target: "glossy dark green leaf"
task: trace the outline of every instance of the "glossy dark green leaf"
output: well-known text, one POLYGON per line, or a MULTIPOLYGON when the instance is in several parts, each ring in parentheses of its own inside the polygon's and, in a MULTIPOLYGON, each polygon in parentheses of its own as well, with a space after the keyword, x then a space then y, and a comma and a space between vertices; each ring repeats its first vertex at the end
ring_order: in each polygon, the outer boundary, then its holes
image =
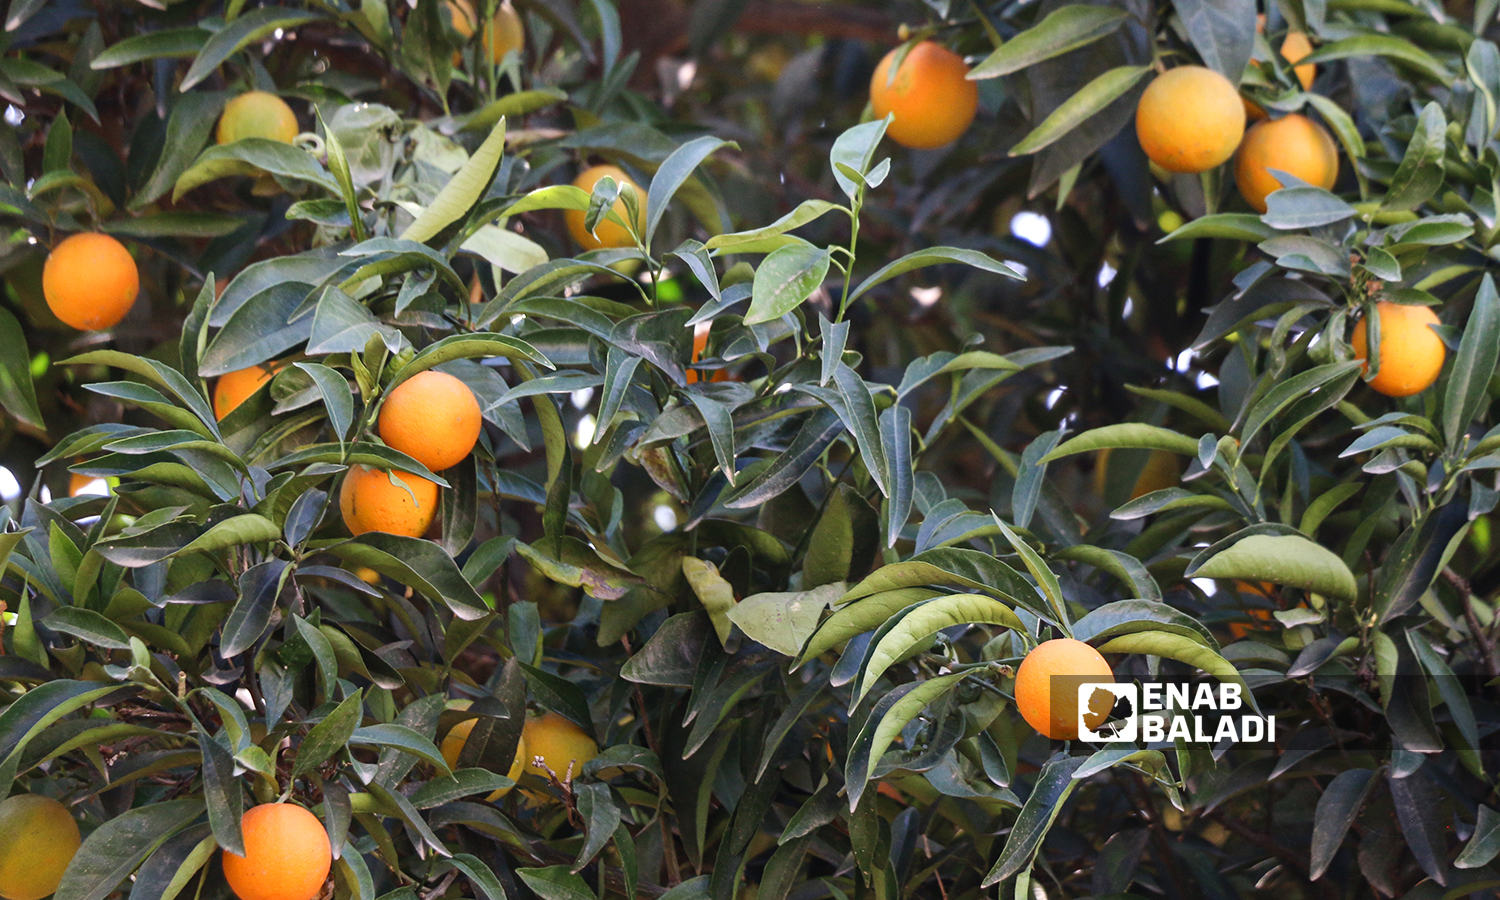
POLYGON ((330 759, 348 744, 362 717, 362 694, 357 691, 346 698, 311 729, 298 747, 293 768, 293 778, 312 771, 330 759))
POLYGON ((1090 5, 1067 5, 1054 8, 1037 23, 1004 43, 970 71, 968 77, 972 79, 987 79, 1020 71, 1037 63, 1089 44, 1117 30, 1128 19, 1124 10, 1090 5))
POLYGON ((1073 773, 1085 760, 1081 757, 1068 757, 1058 756, 1048 761, 1037 776, 1036 784, 1017 817, 999 857, 984 879, 982 885, 987 887, 1005 880, 1028 868, 1067 798, 1078 782, 1071 777, 1073 773))
POLYGON ((1174 0, 1173 7, 1181 18, 1189 39, 1205 66, 1223 75, 1237 86, 1250 60, 1256 36, 1255 21, 1256 6, 1252 0, 1174 0))
POLYGON ((455 562, 439 545, 423 539, 377 532, 368 532, 351 541, 334 545, 327 550, 346 560, 369 567, 415 589, 430 600, 443 603, 460 619, 469 620, 477 619, 490 613, 489 606, 465 578, 455 562))
POLYGON ((162 843, 203 814, 205 807, 201 798, 162 801, 131 809, 106 821, 91 833, 78 850, 62 879, 54 896, 58 900, 104 900, 162 843))
POLYGON ((1479 287, 1444 389, 1441 422, 1446 445, 1456 447, 1460 438, 1488 400, 1488 389, 1500 356, 1500 301, 1492 277, 1486 275, 1479 287))
POLYGON ((1486 865, 1500 854, 1500 815, 1489 806, 1479 805, 1477 819, 1473 833, 1463 850, 1454 861, 1454 867, 1461 869, 1477 868, 1486 865))
POLYGON ((279 29, 288 30, 319 18, 318 14, 278 7, 260 7, 252 10, 236 18, 218 30, 204 44, 184 76, 179 89, 185 91, 207 78, 224 62, 235 53, 252 43, 270 36, 279 29))
POLYGON ((221 644, 221 652, 227 658, 236 656, 250 648, 266 632, 289 564, 282 559, 270 559, 255 565, 245 571, 238 580, 239 597, 225 622, 221 644))
POLYGON ((582 877, 575 874, 565 865, 557 865, 544 868, 520 868, 515 871, 529 888, 544 900, 596 900, 596 896, 582 877))
POLYGON ((220 847, 243 856, 245 851, 241 823, 243 811, 243 795, 235 771, 233 753, 200 729, 196 735, 202 754, 202 780, 209 821, 216 841, 220 847))
POLYGON ((1062 139, 1065 135, 1097 114, 1131 89, 1152 70, 1149 66, 1127 66, 1112 68, 1095 78, 1056 108, 1020 142, 1009 149, 1009 156, 1017 156, 1035 153, 1062 139))
POLYGON ((1447 124, 1441 105, 1436 102, 1429 102, 1418 115, 1413 133, 1399 167, 1392 178, 1385 196, 1380 203, 1383 208, 1408 210, 1417 208, 1435 195, 1443 183, 1447 124))
POLYGON ((1319 796, 1314 817, 1309 875, 1312 880, 1319 880, 1333 860, 1374 782, 1374 771, 1367 769, 1349 769, 1338 774, 1319 796))

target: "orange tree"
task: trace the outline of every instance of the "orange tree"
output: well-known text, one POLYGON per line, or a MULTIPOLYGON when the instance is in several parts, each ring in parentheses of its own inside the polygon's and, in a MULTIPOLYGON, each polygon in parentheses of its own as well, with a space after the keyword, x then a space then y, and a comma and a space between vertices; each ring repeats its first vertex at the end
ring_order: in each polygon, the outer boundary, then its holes
POLYGON ((25 1, 10 4, 0 65, 6 301, 0 320, 1 461, 22 487, 3 530, 0 788, 59 838, 0 848, 0 897, 449 898, 979 896, 1333 896, 1460 896, 1500 884, 1496 740, 1495 385, 1500 309, 1493 283, 1500 52, 1486 38, 1496 7, 1449 11, 1398 2, 995 4, 796 9, 553 2, 176 3, 160 8, 25 1), (1068 704, 1028 674, 1105 677, 1234 686, 1279 724, 1272 742, 1066 742, 1068 704), (108 494, 70 496, 71 474, 104 479, 108 494), (877 20, 895 48, 855 41, 877 20), (869 89, 873 110, 833 100, 869 89), (635 16, 669 39, 644 42, 635 16))

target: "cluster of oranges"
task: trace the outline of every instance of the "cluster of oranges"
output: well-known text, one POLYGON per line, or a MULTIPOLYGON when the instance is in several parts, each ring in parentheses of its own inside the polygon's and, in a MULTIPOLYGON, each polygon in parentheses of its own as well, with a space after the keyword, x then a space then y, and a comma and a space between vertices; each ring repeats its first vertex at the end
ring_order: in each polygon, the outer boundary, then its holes
MULTIPOLYGON (((1331 189, 1338 174, 1337 148, 1327 130, 1307 117, 1296 113, 1276 119, 1267 118, 1263 109, 1241 97, 1234 84, 1223 75, 1205 67, 1188 65, 1171 69, 1157 76, 1143 93, 1137 105, 1136 130, 1141 147, 1152 162, 1169 172, 1191 174, 1210 170, 1235 157, 1234 171, 1237 188, 1248 204, 1261 213, 1267 210, 1266 196, 1282 187, 1276 172, 1287 173, 1310 185, 1331 189), (1246 130, 1246 117, 1257 120, 1246 130)), ((1293 33, 1281 49, 1293 63, 1311 51, 1305 36, 1293 33)), ((1313 65, 1303 65, 1294 70, 1306 88, 1314 78, 1313 65)))
MULTIPOLYGON (((405 380, 385 397, 377 422, 379 435, 387 445, 415 459, 431 471, 438 472, 458 464, 474 449, 482 427, 482 414, 471 388, 450 374, 429 370, 405 380)), ((347 472, 340 493, 340 508, 345 523, 353 535, 374 531, 417 537, 424 535, 436 515, 439 493, 436 483, 419 476, 354 465, 347 472)))

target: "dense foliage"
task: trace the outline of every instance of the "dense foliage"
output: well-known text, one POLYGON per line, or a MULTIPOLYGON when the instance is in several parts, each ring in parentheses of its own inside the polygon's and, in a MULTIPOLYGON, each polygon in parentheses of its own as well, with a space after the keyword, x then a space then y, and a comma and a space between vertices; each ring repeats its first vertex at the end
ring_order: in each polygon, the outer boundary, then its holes
POLYGON ((1493 0, 1460 9, 1395 0, 913 4, 518 0, 525 46, 492 48, 494 1, 456 2, 151 3, 11 0, 0 39, 1 179, 0 462, 18 482, 1 538, 0 793, 50 795, 70 807, 85 836, 57 900, 229 898, 217 849, 243 851, 242 811, 288 798, 322 818, 334 849, 332 897, 365 899, 635 897, 1017 897, 1458 897, 1500 886, 1497 501, 1500 218, 1500 52, 1493 0), (1092 745, 1037 735, 1013 706, 1014 670, 1033 646, 1060 635, 1097 646, 1122 680, 1235 684, 1278 724, 1275 742, 1092 745), (1235 192, 1232 163, 1189 176, 1150 166, 1132 123, 1139 98, 1157 72, 1186 63, 1220 72, 1264 115, 1307 114, 1337 138, 1340 172, 1330 189, 1289 179, 1258 214, 1235 192), (861 104, 878 59, 904 39, 940 41, 972 61, 979 114, 961 139, 939 150, 905 150, 861 104), (64 236, 93 230, 118 237, 137 259, 141 296, 114 328, 80 333, 58 321, 43 295, 43 261, 64 236), (485 426, 472 455, 439 473, 381 441, 376 417, 391 392, 429 369, 458 377, 478 398, 485 426), (1372 391, 1355 342, 1382 358, 1381 301, 1433 306, 1448 352, 1437 384, 1402 400, 1372 391), (442 489, 438 519, 424 537, 347 529, 338 496, 352 465, 426 478, 442 489), (577 770, 509 777, 528 710, 559 713, 603 748, 577 770), (280 94, 297 114, 296 138, 215 139, 226 102, 251 90, 280 94), (214 380, 264 363, 274 375, 228 415, 215 415, 214 380), (1312 38, 1295 71, 1278 49, 1290 31, 1312 38), (622 168, 587 191, 569 183, 596 162, 622 168), (453 766, 439 744, 462 721, 474 722, 453 766), (622 244, 580 251, 578 228, 622 244))

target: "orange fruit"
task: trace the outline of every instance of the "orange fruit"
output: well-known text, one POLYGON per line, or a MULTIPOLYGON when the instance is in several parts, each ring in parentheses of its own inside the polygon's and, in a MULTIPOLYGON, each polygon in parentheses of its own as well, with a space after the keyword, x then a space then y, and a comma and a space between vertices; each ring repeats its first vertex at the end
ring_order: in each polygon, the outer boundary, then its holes
POLYGON ((316 816, 305 808, 288 803, 268 803, 252 807, 243 814, 241 824, 245 853, 244 857, 226 850, 221 854, 225 879, 240 900, 311 900, 320 894, 328 877, 332 860, 330 843, 325 828, 316 816))
MULTIPOLYGON (((510 51, 523 52, 525 43, 525 33, 521 17, 510 2, 506 0, 495 9, 489 33, 482 42, 489 52, 491 60, 496 63, 501 62, 510 51)), ((473 36, 478 26, 478 18, 470 0, 446 0, 455 31, 466 40, 473 36)))
POLYGON ((43 270, 43 293, 49 308, 64 323, 78 330, 89 331, 106 329, 118 323, 131 309, 139 292, 139 275, 136 263, 124 246, 114 238, 100 233, 81 233, 70 236, 57 245, 47 257, 43 270))
POLYGON ((1307 34, 1299 31, 1289 31, 1284 39, 1280 48, 1280 53, 1287 62, 1293 64, 1293 71, 1304 90, 1310 90, 1316 78, 1316 64, 1294 65, 1300 60, 1310 54, 1313 49, 1307 34))
POLYGON ((932 41, 923 40, 911 47, 892 78, 890 68, 900 48, 891 50, 877 66, 870 84, 870 102, 875 118, 894 114, 886 133, 900 145, 915 149, 932 149, 949 144, 964 134, 974 120, 978 103, 978 84, 966 78, 970 69, 959 55, 932 41))
POLYGON ((345 524, 354 536, 373 531, 416 537, 424 535, 434 519, 438 506, 438 488, 434 482, 408 473, 395 473, 353 464, 345 475, 340 494, 340 508, 345 524), (392 483, 393 476, 402 483, 392 483))
MULTIPOLYGON (((592 235, 585 227, 586 212, 579 210, 564 210, 564 217, 568 230, 576 242, 586 250, 631 247, 635 242, 628 230, 611 221, 601 221, 592 235)), ((635 224, 637 233, 643 234, 645 230, 647 209, 647 193, 621 169, 613 165, 596 165, 585 170, 573 181, 573 185, 591 194, 596 184, 607 175, 621 185, 629 184, 637 191, 640 214, 635 224)), ((629 216, 623 199, 617 199, 611 209, 624 221, 628 221, 629 216)))
MULTIPOLYGON (((1016 673, 1014 695, 1017 707, 1028 724, 1051 739, 1070 740, 1078 736, 1077 686, 1084 683, 1114 683, 1113 673, 1100 653, 1084 642, 1068 638, 1060 638, 1043 642, 1026 656, 1016 673)), ((1091 704, 1084 721, 1095 730, 1107 719, 1109 708, 1098 709, 1091 704)))
POLYGON ((213 398, 214 412, 217 420, 222 420, 237 408, 263 385, 269 382, 274 376, 279 367, 273 364, 264 363, 225 374, 216 380, 213 398))
MULTIPOLYGON (((1419 393, 1434 383, 1440 374, 1446 355, 1446 346, 1429 326, 1439 324, 1439 319, 1430 307, 1400 304, 1383 301, 1376 304, 1380 327, 1380 356, 1377 374, 1367 384, 1376 391, 1390 397, 1404 397, 1419 393)), ((1368 360, 1366 321, 1362 318, 1355 326, 1351 340, 1356 358, 1368 360)))
POLYGON ((527 753, 525 771, 546 780, 550 780, 548 769, 562 782, 567 783, 580 774, 583 765, 598 755, 599 749, 593 737, 570 720, 557 713, 549 712, 539 716, 529 717, 524 725, 523 736, 527 753), (535 764, 538 757, 543 765, 535 764))
MULTIPOLYGON (((710 329, 710 323, 702 323, 695 328, 691 359, 691 363, 699 362, 707 345, 710 329)), ((729 369, 720 369, 715 371, 706 379, 712 382, 723 382, 729 380, 729 369)), ((691 384, 704 380, 704 374, 694 369, 688 368, 686 375, 686 383, 691 384)))
MULTIPOLYGON (((456 770, 458 766, 458 761, 469 736, 478 720, 470 719, 458 723, 449 730, 440 744, 440 750, 449 767, 456 770)), ((519 778, 528 761, 524 731, 517 745, 514 761, 506 775, 514 781, 519 778)), ((506 795, 511 788, 502 788, 494 791, 487 797, 487 801, 494 802, 506 795)), ((468 708, 466 704, 461 708, 468 708)))
POLYGON ((296 117, 289 105, 277 95, 263 91, 251 91, 233 98, 225 105, 216 130, 216 143, 221 145, 252 137, 264 138, 289 144, 300 132, 296 117))
POLYGON ((68 496, 75 497, 86 495, 107 496, 111 491, 111 486, 108 480, 94 476, 85 475, 80 473, 70 472, 68 496))
MULTIPOLYGON (((1252 622, 1231 622, 1228 627, 1231 635, 1235 640, 1242 639, 1251 632, 1266 627, 1261 624, 1272 622, 1273 610, 1263 607, 1247 607, 1242 610, 1245 614, 1258 621, 1252 622)), ((1253 583, 1237 579, 1234 584, 1235 591, 1242 596, 1257 595, 1268 597, 1275 591, 1276 586, 1270 582, 1253 583)))
POLYGON ((1168 171, 1178 173, 1199 173, 1220 165, 1232 156, 1244 133, 1246 109, 1235 85, 1219 73, 1201 66, 1180 66, 1155 77, 1137 102, 1136 131, 1140 145, 1150 160, 1168 171))
POLYGON ((0 802, 0 834, 5 837, 0 843, 0 896, 8 900, 39 900, 55 892, 81 843, 79 828, 67 808, 52 798, 31 794, 17 794, 0 802))
POLYGON ((1338 171, 1337 149, 1332 138, 1322 126, 1299 114, 1290 114, 1279 119, 1258 121, 1246 131, 1235 165, 1235 180, 1241 194, 1251 207, 1263 213, 1267 210, 1266 197, 1283 186, 1270 169, 1281 170, 1315 186, 1330 190, 1335 183, 1338 171))
POLYGON ((482 427, 481 409, 472 391, 462 380, 446 373, 429 370, 420 373, 403 382, 387 395, 379 413, 378 428, 381 439, 389 446, 417 460, 432 471, 441 471, 459 463, 473 450, 482 427))

